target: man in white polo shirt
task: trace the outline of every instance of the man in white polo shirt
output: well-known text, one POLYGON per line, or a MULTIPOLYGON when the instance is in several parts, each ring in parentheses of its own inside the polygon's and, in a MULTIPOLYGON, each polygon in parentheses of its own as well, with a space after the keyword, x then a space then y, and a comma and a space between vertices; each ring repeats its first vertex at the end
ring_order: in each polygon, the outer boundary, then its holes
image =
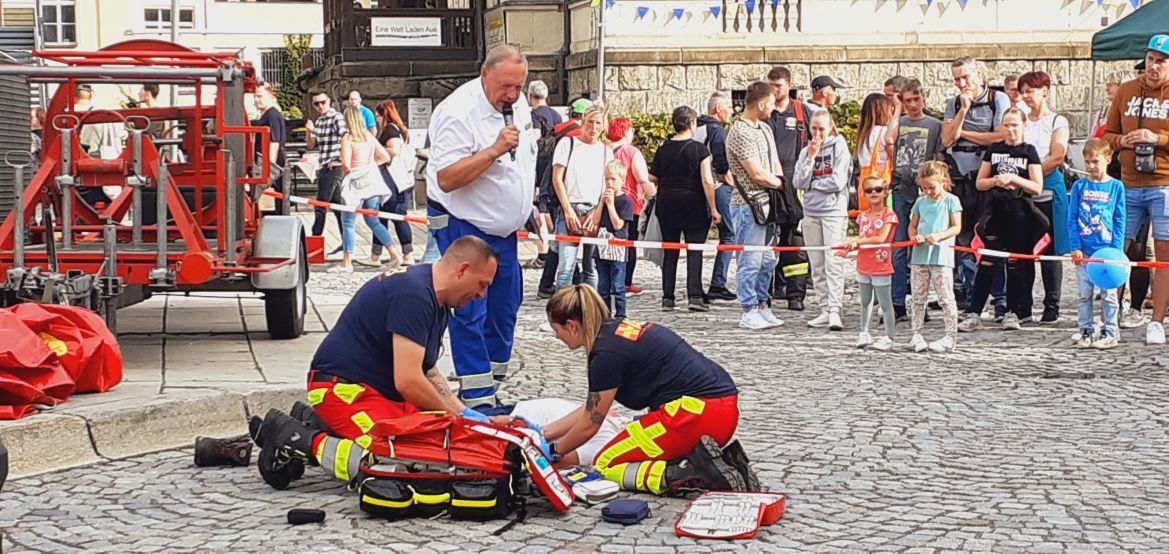
POLYGON ((426 174, 430 229, 442 252, 459 237, 473 235, 486 240, 500 255, 498 270, 486 295, 455 311, 449 325, 453 362, 461 383, 460 398, 468 407, 496 405, 496 382, 505 378, 510 358, 517 314, 522 298, 522 276, 518 261, 516 232, 524 227, 533 207, 537 139, 531 130, 531 110, 522 91, 527 78, 527 61, 518 49, 504 44, 489 51, 483 64, 480 77, 462 85, 436 107, 427 133, 432 148, 426 174), (511 110, 511 124, 505 124, 505 112, 511 110))

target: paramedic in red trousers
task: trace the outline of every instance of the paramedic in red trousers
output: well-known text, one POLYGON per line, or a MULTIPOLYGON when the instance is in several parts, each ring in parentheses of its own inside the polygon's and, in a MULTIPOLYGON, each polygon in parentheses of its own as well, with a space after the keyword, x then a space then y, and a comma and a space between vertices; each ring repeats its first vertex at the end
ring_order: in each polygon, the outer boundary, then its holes
POLYGON ((455 369, 461 384, 459 396, 469 406, 496 406, 496 383, 505 379, 512 351, 517 314, 522 298, 522 276, 517 254, 517 231, 523 228, 533 208, 537 139, 531 131, 531 110, 522 91, 527 78, 527 60, 515 47, 505 45, 490 49, 483 64, 480 77, 462 85, 436 107, 427 133, 432 145, 426 176, 430 228, 441 252, 461 236, 480 236, 501 256, 494 282, 485 297, 458 309, 450 321, 450 341, 455 369), (505 124, 504 112, 508 106, 513 114, 512 124, 505 124))
POLYGON ((264 480, 277 489, 284 489, 303 472, 303 464, 320 465, 342 480, 350 479, 366 456, 373 438, 367 434, 378 421, 393 419, 422 410, 450 412, 468 419, 506 423, 508 417, 488 418, 466 406, 454 396, 437 366, 451 309, 459 309, 488 295, 500 258, 486 241, 470 236, 455 240, 436 263, 413 266, 403 273, 377 276, 361 287, 340 315, 333 329, 318 347, 310 366, 307 397, 310 409, 295 406, 291 416, 273 408, 262 421, 253 417, 250 427, 252 437, 261 448, 257 465, 264 480))
POLYGON ((543 427, 544 438, 550 442, 550 453, 558 468, 581 463, 577 450, 599 431, 615 401, 632 410, 649 409, 648 413, 627 426, 596 455, 595 468, 607 479, 617 483, 624 489, 671 495, 696 490, 759 490, 759 484, 740 445, 733 439, 739 419, 738 388, 724 368, 702 355, 671 330, 657 324, 622 318, 612 319, 602 298, 591 286, 570 285, 559 290, 546 305, 546 315, 558 339, 573 350, 583 347, 587 356, 588 395, 584 406, 566 417, 543 427))

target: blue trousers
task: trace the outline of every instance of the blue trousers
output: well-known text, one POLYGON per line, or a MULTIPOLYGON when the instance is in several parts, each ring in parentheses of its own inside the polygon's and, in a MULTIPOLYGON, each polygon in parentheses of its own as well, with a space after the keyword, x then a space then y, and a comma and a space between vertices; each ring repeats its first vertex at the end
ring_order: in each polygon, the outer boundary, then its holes
MULTIPOLYGON (((732 192, 732 186, 719 186, 715 191, 715 200, 717 209, 722 220, 717 227, 718 231, 718 241, 720 245, 730 245, 735 244, 735 233, 729 207, 729 203, 732 192)), ((725 288, 727 283, 727 274, 733 253, 728 251, 719 251, 716 255, 710 284, 710 288, 725 288)))
MULTIPOLYGON (((893 261, 894 273, 892 283, 892 302, 894 306, 906 307, 905 299, 909 292, 909 248, 898 248, 893 250, 893 261)), ((893 208, 898 218, 899 223, 894 232, 894 243, 908 240, 909 227, 911 220, 911 213, 913 202, 897 190, 894 190, 892 198, 893 208)))
MULTIPOLYGON (((456 374, 464 381, 458 396, 470 407, 485 404, 494 404, 495 382, 503 380, 512 352, 518 310, 522 300, 523 284, 517 249, 517 238, 515 234, 503 238, 486 234, 474 226, 450 215, 447 227, 431 231, 437 243, 439 251, 445 253, 450 244, 462 236, 473 235, 485 240, 501 257, 495 277, 484 298, 475 300, 456 310, 449 323, 450 341, 456 374)), ((430 208, 427 212, 432 216, 442 213, 430 208)))
POLYGON ((626 317, 626 292, 625 283, 626 261, 610 261, 597 258, 596 262, 598 275, 598 290, 607 305, 612 309, 613 317, 626 317))

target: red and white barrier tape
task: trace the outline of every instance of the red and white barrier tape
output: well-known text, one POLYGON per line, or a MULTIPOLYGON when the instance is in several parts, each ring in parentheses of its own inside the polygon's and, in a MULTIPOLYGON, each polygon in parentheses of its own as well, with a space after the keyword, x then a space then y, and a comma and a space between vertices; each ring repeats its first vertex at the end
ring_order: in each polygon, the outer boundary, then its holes
MULTIPOLYGON (((733 245, 698 243, 682 243, 600 238, 553 234, 540 235, 526 231, 518 231, 517 236, 522 240, 535 240, 599 246, 634 247, 643 249, 690 250, 713 252, 770 252, 825 251, 840 250, 843 246, 789 246, 733 245)), ((359 208, 266 190, 263 194, 279 199, 285 198, 292 203, 398 221, 428 225, 427 219, 369 209, 359 208)), ((996 258, 1038 261, 1073 261, 1070 256, 1020 254, 985 248, 977 249, 960 246, 950 246, 956 251, 996 258)), ((1125 266, 1164 269, 1169 268, 1169 262, 1085 259, 1086 263, 1099 263, 1125 266)), ((861 245, 860 249, 885 248, 906 248, 915 245, 916 241, 910 240, 881 245, 861 245)))

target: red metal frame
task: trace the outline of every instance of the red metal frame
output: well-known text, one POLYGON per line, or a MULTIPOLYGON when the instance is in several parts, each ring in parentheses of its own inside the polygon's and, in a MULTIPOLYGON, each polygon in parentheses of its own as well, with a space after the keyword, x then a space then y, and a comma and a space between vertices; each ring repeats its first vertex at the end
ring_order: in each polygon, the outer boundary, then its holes
MULTIPOLYGON (((189 161, 167 164, 168 178, 159 181, 160 154, 149 135, 142 134, 142 176, 149 177, 150 187, 166 187, 168 206, 174 221, 168 225, 168 267, 174 270, 178 284, 202 284, 230 273, 258 273, 289 265, 293 260, 250 257, 260 214, 259 207, 244 190, 245 185, 266 185, 270 178, 268 164, 258 164, 258 176, 250 174, 235 180, 242 203, 241 216, 242 240, 228 245, 225 221, 227 176, 225 143, 222 139, 230 135, 244 136, 245 158, 236 161, 237 166, 254 159, 254 136, 259 136, 263 153, 268 151, 268 128, 226 124, 223 80, 208 85, 195 78, 143 79, 155 82, 195 85, 195 105, 187 107, 143 108, 93 111, 82 114, 74 112, 74 91, 79 81, 101 82, 98 78, 87 79, 86 68, 101 66, 196 68, 238 68, 244 72, 244 92, 254 92, 256 84, 254 68, 229 54, 197 52, 176 44, 153 40, 131 40, 95 52, 59 51, 34 53, 41 58, 76 68, 78 75, 68 77, 51 100, 47 112, 47 122, 62 114, 80 115, 86 124, 123 122, 130 116, 144 116, 154 120, 180 120, 187 130, 182 143, 189 161), (215 86, 215 104, 204 106, 202 86, 215 86), (216 188, 215 201, 205 206, 201 200, 208 185, 216 188), (216 136, 204 135, 203 118, 213 119, 216 136), (181 194, 184 189, 195 193, 194 207, 188 208, 181 194), (225 255, 229 248, 237 250, 236 265, 227 264, 225 255)), ((41 164, 21 198, 27 221, 17 222, 13 212, 0 226, 0 277, 14 263, 14 225, 22 225, 30 232, 26 238, 25 266, 48 268, 48 255, 38 247, 46 238, 63 233, 62 221, 55 221, 52 235, 42 226, 30 226, 36 205, 54 201, 56 215, 62 214, 61 202, 72 202, 74 244, 99 241, 105 220, 122 222, 132 207, 132 194, 129 188, 103 208, 90 206, 78 197, 75 186, 67 199, 58 195, 54 178, 62 172, 61 132, 48 124, 44 130, 44 147, 41 164)), ((95 160, 81 150, 79 124, 72 136, 73 163, 70 170, 83 186, 122 185, 133 163, 132 145, 128 143, 119 160, 95 160)), ((157 261, 155 252, 131 251, 118 247, 118 273, 128 285, 152 285, 150 274, 157 261)), ((106 256, 98 249, 58 249, 59 270, 98 273, 106 256)), ((142 228, 143 243, 157 243, 158 226, 150 225, 142 228)), ((131 226, 118 225, 119 244, 130 242, 131 226)), ((248 121, 245 113, 232 115, 234 119, 248 121)), ((153 213, 153 204, 142 208, 153 213)))

